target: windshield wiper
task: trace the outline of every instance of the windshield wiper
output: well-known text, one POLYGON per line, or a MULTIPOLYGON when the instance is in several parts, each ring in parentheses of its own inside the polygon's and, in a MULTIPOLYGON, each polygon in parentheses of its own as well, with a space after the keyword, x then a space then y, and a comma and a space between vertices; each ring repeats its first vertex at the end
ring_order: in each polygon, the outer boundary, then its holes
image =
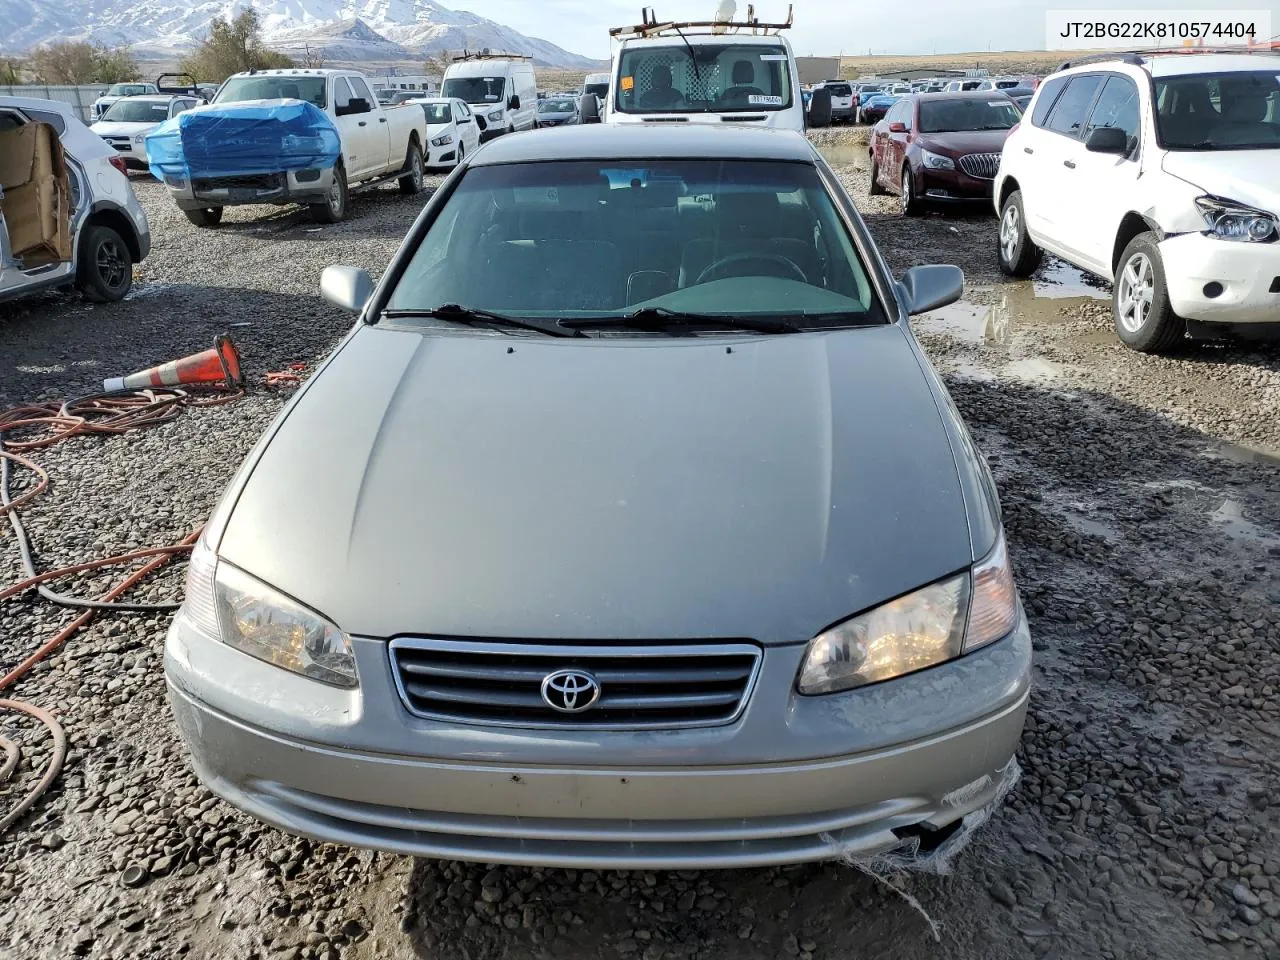
POLYGON ((581 332, 567 328, 557 321, 539 322, 529 319, 518 318, 483 310, 465 307, 454 303, 426 309, 390 309, 382 311, 382 317, 390 319, 432 318, 469 325, 483 324, 529 330, 557 337, 578 337, 585 336, 581 332))
POLYGON ((660 307, 652 307, 635 311, 626 315, 568 319, 560 322, 563 327, 576 331, 587 328, 629 328, 655 332, 677 328, 704 326, 715 326, 767 334, 800 333, 803 329, 787 319, 728 315, 717 315, 678 311, 660 307))

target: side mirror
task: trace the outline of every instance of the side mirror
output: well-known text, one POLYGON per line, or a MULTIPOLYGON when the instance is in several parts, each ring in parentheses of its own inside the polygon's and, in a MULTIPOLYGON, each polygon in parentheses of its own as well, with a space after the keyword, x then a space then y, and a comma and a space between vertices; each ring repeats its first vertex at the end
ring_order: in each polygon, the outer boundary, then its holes
POLYGON ((949 265, 929 265, 910 268, 899 283, 907 305, 908 315, 915 316, 956 302, 963 295, 964 275, 960 267, 949 265))
POLYGON ((362 311, 372 296, 374 289, 374 282, 366 269, 345 265, 335 265, 324 268, 320 281, 321 294, 329 302, 344 309, 358 313, 362 311))
POLYGON ((579 101, 579 110, 580 118, 582 123, 596 123, 600 122, 599 102, 595 96, 591 94, 584 94, 579 101))
POLYGON ((1097 127, 1089 135, 1085 144, 1087 151, 1106 154, 1125 155, 1128 151, 1128 137, 1124 130, 1116 127, 1097 127))
POLYGON ((363 114, 371 112, 371 106, 368 100, 361 98, 352 98, 344 105, 335 107, 335 115, 340 116, 363 114))
POLYGON ((519 110, 521 107, 521 101, 519 95, 512 95, 508 102, 508 108, 512 110, 519 110))
POLYGON ((889 124, 888 129, 890 133, 904 133, 908 131, 904 123, 895 121, 889 124))

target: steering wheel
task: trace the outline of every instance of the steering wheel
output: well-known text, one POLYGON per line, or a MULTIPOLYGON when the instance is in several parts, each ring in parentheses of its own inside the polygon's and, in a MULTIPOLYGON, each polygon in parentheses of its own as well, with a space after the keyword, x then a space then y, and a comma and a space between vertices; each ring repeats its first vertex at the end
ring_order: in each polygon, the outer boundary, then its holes
POLYGON ((725 277, 738 276, 759 276, 763 269, 763 275, 796 280, 803 283, 808 283, 808 278, 800 267, 790 259, 778 254, 739 253, 723 257, 715 261, 700 273, 694 285, 725 277), (734 267, 741 268, 736 270, 725 270, 734 267), (741 267, 750 264, 750 268, 741 267))

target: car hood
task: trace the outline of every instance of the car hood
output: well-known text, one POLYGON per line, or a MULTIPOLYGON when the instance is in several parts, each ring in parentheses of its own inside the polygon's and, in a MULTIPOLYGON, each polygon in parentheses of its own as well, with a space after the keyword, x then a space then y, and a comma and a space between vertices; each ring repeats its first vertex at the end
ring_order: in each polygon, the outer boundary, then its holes
POLYGON ((1280 216, 1280 185, 1274 175, 1280 160, 1280 149, 1263 150, 1170 151, 1165 154, 1162 164, 1165 171, 1213 195, 1263 209, 1280 216))
POLYGON ((134 135, 152 130, 159 126, 159 123, 148 122, 98 121, 91 125, 90 130, 99 136, 110 135, 134 135))
POLYGON ((959 156, 975 153, 1000 153, 1010 130, 994 130, 992 131, 963 131, 931 133, 919 133, 917 142, 921 148, 948 155, 959 156))
POLYGON ((234 505, 218 547, 219 555, 321 612, 351 634, 377 637, 411 634, 540 639, 752 638, 767 644, 802 642, 852 614, 963 568, 973 561, 964 500, 942 413, 907 334, 895 325, 839 332, 771 337, 551 339, 360 328, 305 390, 260 455, 234 505))

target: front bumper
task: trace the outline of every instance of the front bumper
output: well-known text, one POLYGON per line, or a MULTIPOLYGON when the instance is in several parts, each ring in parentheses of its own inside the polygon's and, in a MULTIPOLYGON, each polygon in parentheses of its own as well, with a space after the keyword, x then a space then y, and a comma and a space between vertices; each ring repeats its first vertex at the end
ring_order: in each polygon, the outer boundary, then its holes
POLYGON ((922 167, 917 174, 917 195, 928 202, 953 203, 963 203, 980 202, 990 205, 993 195, 993 180, 973 177, 959 169, 951 170, 941 170, 922 167))
POLYGON ((486 129, 480 132, 479 140, 481 144, 486 143, 503 135, 508 132, 505 126, 495 126, 497 121, 489 122, 486 129))
POLYGON ((429 151, 424 163, 429 168, 437 168, 456 165, 457 161, 457 142, 441 147, 429 146, 429 151))
POLYGON ((1198 233, 1190 233, 1167 238, 1159 244, 1170 302, 1175 313, 1184 319, 1210 323, 1239 324, 1280 323, 1280 242, 1260 243, 1224 241, 1198 233), (1212 283, 1220 284, 1223 292, 1212 297, 1205 293, 1205 287, 1212 283))
POLYGON ((878 854, 902 845, 901 830, 946 830, 980 815, 1009 785, 1028 696, 1031 654, 1025 619, 1010 637, 959 661, 852 693, 805 699, 793 693, 803 646, 767 649, 756 688, 742 716, 730 725, 694 729, 614 732, 476 726, 414 718, 400 705, 385 642, 354 639, 361 688, 341 691, 283 672, 205 637, 180 612, 170 629, 165 659, 171 706, 198 775, 211 790, 240 809, 293 834, 403 854, 483 862, 608 869, 692 869, 749 866, 878 854))
POLYGON ((201 177, 189 178, 166 174, 164 182, 180 209, 194 209, 254 204, 324 203, 333 184, 334 168, 317 170, 301 170, 268 174, 206 178, 201 177))

